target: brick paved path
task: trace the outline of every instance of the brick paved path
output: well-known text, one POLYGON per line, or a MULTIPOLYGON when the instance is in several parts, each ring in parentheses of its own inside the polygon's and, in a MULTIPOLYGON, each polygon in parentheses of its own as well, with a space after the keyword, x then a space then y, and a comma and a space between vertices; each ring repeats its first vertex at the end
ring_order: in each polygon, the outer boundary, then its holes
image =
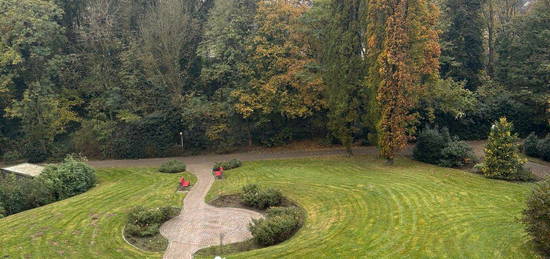
POLYGON ((195 174, 199 181, 194 185, 185 198, 183 208, 180 215, 164 224, 161 228, 161 234, 170 241, 168 249, 165 253, 164 258, 192 258, 193 253, 202 248, 214 245, 218 245, 220 241, 220 234, 224 235, 223 240, 223 244, 233 243, 246 240, 252 237, 248 229, 248 225, 252 218, 260 218, 261 214, 249 210, 233 208, 219 208, 206 204, 204 200, 207 193, 214 181, 214 177, 211 174, 212 164, 208 163, 206 164, 195 164, 189 165, 189 171, 195 174))
MULTIPOLYGON (((211 174, 211 168, 215 161, 222 161, 236 158, 244 161, 324 156, 329 155, 344 155, 345 151, 341 149, 323 149, 319 150, 306 150, 259 153, 261 152, 240 153, 224 155, 208 155, 189 157, 142 159, 136 160, 114 160, 92 161, 88 163, 97 168, 134 167, 157 167, 168 160, 175 159, 185 162, 188 166, 188 170, 197 176, 198 181, 186 196, 181 214, 177 217, 166 223, 161 228, 161 234, 171 241, 163 258, 171 258, 183 259, 192 258, 193 253, 202 248, 219 244, 220 234, 224 234, 224 244, 232 243, 245 240, 251 237, 247 227, 252 218, 262 217, 257 212, 234 208, 216 208, 205 203, 204 199, 215 179, 211 174)), ((526 165, 536 174, 542 177, 550 177, 550 165, 530 162, 526 165)), ((373 155, 377 154, 375 147, 355 147, 354 154, 360 155, 369 154, 373 155)), ((485 142, 470 142, 479 157, 483 155, 482 149, 485 142)), ((408 147, 402 154, 410 156, 412 147, 408 147)))

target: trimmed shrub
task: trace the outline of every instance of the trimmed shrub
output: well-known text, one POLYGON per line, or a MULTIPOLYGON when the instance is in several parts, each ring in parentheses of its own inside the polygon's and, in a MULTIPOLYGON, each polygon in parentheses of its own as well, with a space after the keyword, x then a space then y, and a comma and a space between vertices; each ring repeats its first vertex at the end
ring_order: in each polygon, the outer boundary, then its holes
POLYGON ((7 151, 3 156, 2 158, 3 160, 6 164, 10 164, 14 163, 23 159, 23 157, 19 152, 15 151, 7 151))
POLYGON ((277 206, 281 204, 283 199, 281 192, 272 188, 263 189, 258 186, 254 184, 250 184, 243 187, 241 195, 241 198, 245 204, 245 205, 262 210, 273 206, 277 206))
POLYGON ((428 127, 423 130, 420 133, 417 137, 417 142, 413 150, 413 155, 414 159, 419 161, 433 164, 437 164, 441 158, 441 152, 447 145, 450 140, 447 129, 445 128, 441 131, 436 128, 430 128, 428 127))
POLYGON ((548 135, 545 139, 539 140, 538 145, 539 157, 544 160, 546 161, 550 161, 550 135, 548 135))
POLYGON ((303 222, 304 218, 305 218, 303 210, 297 207, 270 207, 266 212, 267 217, 272 217, 284 215, 288 215, 293 216, 302 226, 303 222))
POLYGON ((129 235, 137 237, 146 237, 153 236, 159 233, 159 229, 161 225, 165 222, 178 215, 179 209, 175 207, 165 207, 159 208, 149 209, 139 206, 133 208, 128 215, 127 224, 125 230, 125 232, 129 235))
POLYGON ((475 156, 473 152, 472 147, 463 141, 454 140, 454 141, 449 142, 447 146, 441 150, 441 158, 438 164, 445 167, 461 167, 469 163, 473 163, 475 159, 475 156))
POLYGON ((176 160, 171 160, 167 162, 163 163, 159 169, 160 172, 167 173, 178 173, 183 172, 186 170, 186 166, 183 162, 176 160))
POLYGON ((249 228, 255 241, 259 244, 265 246, 273 245, 284 241, 292 237, 303 224, 303 214, 299 208, 291 208, 272 208, 267 211, 267 218, 255 220, 249 225, 249 228))
POLYGON ((526 224, 526 229, 532 238, 538 248, 544 256, 550 256, 550 179, 536 185, 533 190, 527 201, 527 207, 523 212, 523 217, 522 221, 526 224))
POLYGON ((527 138, 526 138, 523 144, 523 152, 528 156, 535 157, 539 157, 539 140, 533 131, 527 138))
POLYGON ((487 177, 500 179, 515 180, 522 180, 527 171, 523 170, 523 165, 528 161, 520 156, 519 151, 518 138, 516 134, 512 134, 512 124, 508 122, 506 118, 503 117, 492 126, 485 149, 485 159, 483 164, 480 168, 482 173, 487 177))
POLYGON ((242 164, 243 163, 239 160, 237 159, 233 159, 229 161, 216 162, 214 165, 213 169, 215 170, 221 168, 219 167, 223 167, 225 169, 223 170, 228 170, 240 167, 242 164))
POLYGON ((48 187, 38 180, 34 178, 26 177, 17 177, 12 174, 0 179, 0 206, 3 207, 4 213, 0 212, 0 214, 6 216, 21 212, 26 210, 35 208, 55 201, 48 187))
POLYGON ((4 208, 2 203, 0 203, 0 219, 5 217, 7 214, 6 210, 4 208))
POLYGON ((95 170, 81 160, 70 155, 60 164, 47 166, 38 178, 42 183, 50 189, 50 191, 56 200, 64 199, 84 192, 95 186, 96 180, 95 170))

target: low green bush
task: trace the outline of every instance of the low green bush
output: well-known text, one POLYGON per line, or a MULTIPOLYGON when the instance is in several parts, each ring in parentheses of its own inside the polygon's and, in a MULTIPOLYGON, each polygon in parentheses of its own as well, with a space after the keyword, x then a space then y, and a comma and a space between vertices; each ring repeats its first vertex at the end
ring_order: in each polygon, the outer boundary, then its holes
POLYGON ((539 157, 544 160, 546 161, 550 161, 550 135, 549 135, 545 138, 539 141, 538 145, 539 157))
POLYGON ((25 177, 17 177, 11 174, 0 179, 0 205, 4 211, 0 213, 6 216, 21 212, 26 210, 35 208, 55 201, 51 193, 50 189, 41 182, 35 178, 25 177))
POLYGON ((163 163, 159 169, 160 172, 167 173, 178 173, 183 172, 186 170, 186 166, 183 162, 176 160, 171 160, 167 162, 163 163))
POLYGON ((23 157, 19 152, 15 151, 8 151, 4 153, 2 158, 4 163, 9 164, 11 164, 19 161, 23 159, 23 157))
POLYGON ((441 156, 440 160, 438 164, 445 167, 461 167, 469 163, 473 163, 475 159, 475 156, 471 146, 466 143, 467 142, 454 140, 454 141, 449 142, 447 146, 441 150, 441 156))
POLYGON ((527 231, 533 239, 534 242, 544 256, 550 256, 550 179, 536 185, 533 190, 527 201, 527 207, 523 212, 523 222, 525 223, 527 231))
POLYGON ((293 207, 286 208, 272 208, 267 211, 266 215, 267 217, 263 219, 254 220, 249 226, 249 228, 255 241, 259 244, 265 246, 273 245, 284 241, 292 237, 303 224, 304 219, 304 215, 299 208, 293 207))
POLYGON ((137 237, 148 237, 153 236, 159 233, 159 229, 161 225, 165 222, 178 215, 179 209, 175 207, 166 207, 149 209, 139 206, 133 208, 128 215, 127 224, 125 230, 126 234, 137 237))
POLYGON ((0 219, 5 217, 7 214, 7 213, 2 203, 0 203, 0 219))
POLYGON ((538 139, 534 133, 532 133, 524 140, 523 147, 523 152, 528 156, 540 158, 546 161, 550 161, 550 134, 546 136, 546 137, 542 139, 538 139))
POLYGON ((476 159, 473 150, 466 142, 458 140, 457 138, 451 138, 447 128, 443 128, 441 131, 436 128, 430 128, 428 127, 422 131, 417 138, 417 142, 413 150, 413 156, 415 160, 447 167, 461 167, 469 163, 473 163, 476 159))
POLYGON ((233 159, 228 161, 216 162, 214 165, 214 170, 218 169, 223 166, 224 170, 228 170, 240 167, 242 164, 243 163, 239 160, 237 159, 233 159))
POLYGON ((428 163, 435 164, 439 163, 441 156, 441 152, 447 145, 450 141, 450 137, 446 128, 441 131, 439 129, 427 127, 423 130, 420 133, 417 137, 417 141, 414 147, 413 151, 413 155, 414 159, 419 161, 428 163))
POLYGON ((269 207, 278 206, 282 203, 283 197, 280 191, 272 188, 267 188, 265 189, 261 188, 257 185, 253 184, 249 184, 242 188, 241 198, 245 204, 247 206, 262 210, 269 208, 269 207))
POLYGON ((84 192, 95 186, 96 180, 95 169, 86 164, 82 159, 69 155, 65 159, 61 164, 47 166, 38 178, 44 185, 48 187, 56 200, 64 199, 84 192))
POLYGON ((527 156, 538 157, 539 155, 539 140, 533 131, 524 141, 523 146, 523 151, 527 156))
POLYGON ((291 207, 273 207, 269 208, 266 212, 267 217, 272 217, 284 215, 288 215, 292 216, 302 225, 305 217, 304 212, 301 208, 293 206, 291 207))

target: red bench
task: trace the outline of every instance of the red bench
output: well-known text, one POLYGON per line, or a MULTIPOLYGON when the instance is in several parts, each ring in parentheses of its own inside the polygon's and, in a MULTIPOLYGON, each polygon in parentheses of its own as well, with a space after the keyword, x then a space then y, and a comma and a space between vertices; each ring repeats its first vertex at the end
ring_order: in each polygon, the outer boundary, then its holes
POLYGON ((182 177, 180 180, 180 186, 184 188, 189 187, 190 185, 190 181, 184 181, 186 180, 182 177))
POLYGON ((214 174, 215 177, 219 179, 223 178, 223 174, 224 170, 223 167, 219 167, 221 168, 218 168, 218 170, 215 170, 213 174, 214 174))

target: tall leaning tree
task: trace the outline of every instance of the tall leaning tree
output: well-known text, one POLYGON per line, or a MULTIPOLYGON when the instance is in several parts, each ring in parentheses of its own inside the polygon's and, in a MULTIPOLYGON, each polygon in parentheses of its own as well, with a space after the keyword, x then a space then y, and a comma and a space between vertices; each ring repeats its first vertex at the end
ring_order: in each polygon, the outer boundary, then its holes
POLYGON ((483 34, 484 26, 482 18, 482 0, 448 0, 444 5, 443 19, 448 20, 449 24, 441 36, 441 40, 443 44, 441 63, 441 75, 446 78, 449 77, 457 81, 466 81, 466 89, 474 90, 480 85, 480 73, 483 68, 484 49, 483 44, 483 34))
POLYGON ((377 124, 378 143, 380 155, 392 164, 396 153, 403 149, 412 136, 416 117, 411 111, 417 103, 418 94, 432 83, 438 76, 440 50, 438 40, 437 20, 438 8, 427 0, 372 0, 369 7, 369 29, 373 30, 369 35, 369 50, 377 54, 375 65, 378 69, 373 71, 379 79, 376 89, 376 98, 379 108, 380 118, 377 124))

